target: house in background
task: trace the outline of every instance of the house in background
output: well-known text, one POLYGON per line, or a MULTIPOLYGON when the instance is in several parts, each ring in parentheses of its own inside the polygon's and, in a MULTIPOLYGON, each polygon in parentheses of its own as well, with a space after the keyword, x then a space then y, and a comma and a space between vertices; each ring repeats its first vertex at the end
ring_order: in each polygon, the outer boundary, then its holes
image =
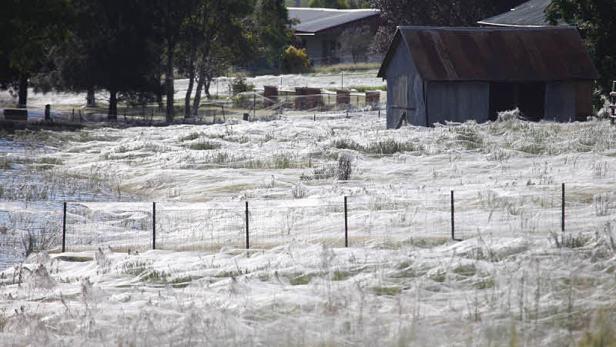
POLYGON ((404 121, 412 125, 427 126, 448 121, 461 122, 472 120, 483 122, 496 119, 498 112, 518 108, 527 119, 538 120, 572 121, 578 119, 584 119, 592 113, 592 82, 599 77, 576 27, 518 28, 504 28, 500 27, 476 28, 399 27, 377 75, 387 80, 387 128, 399 128, 404 121))
POLYGON ((552 0, 530 0, 516 7, 505 13, 501 14, 476 22, 482 26, 518 27, 543 27, 552 25, 546 20, 545 10, 550 4, 552 0))
POLYGON ((311 8, 289 7, 288 11, 290 20, 294 21, 293 28, 296 39, 302 48, 306 48, 308 54, 313 65, 322 65, 342 63, 354 63, 378 60, 378 57, 371 57, 368 51, 379 25, 380 11, 372 9, 361 9, 343 10, 324 8, 311 8))

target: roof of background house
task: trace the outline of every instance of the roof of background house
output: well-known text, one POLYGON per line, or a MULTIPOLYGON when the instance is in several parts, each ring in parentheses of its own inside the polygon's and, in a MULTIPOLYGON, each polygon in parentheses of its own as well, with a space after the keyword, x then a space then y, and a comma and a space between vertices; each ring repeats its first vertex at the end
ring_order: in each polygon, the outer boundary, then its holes
POLYGON ((514 8, 509 11, 483 20, 477 23, 481 25, 504 26, 517 26, 528 27, 549 26, 550 24, 545 18, 545 11, 547 7, 551 2, 551 0, 530 0, 514 8))
POLYGON ((518 28, 489 27, 483 28, 399 27, 377 76, 386 78, 385 74, 388 62, 402 42, 408 50, 422 78, 429 81, 548 81, 571 80, 590 80, 597 79, 598 75, 589 55, 576 28, 572 27, 518 28))
POLYGON ((294 24, 293 28, 297 34, 314 34, 318 32, 330 29, 356 21, 379 15, 381 11, 374 9, 361 9, 343 10, 323 8, 308 8, 288 7, 289 19, 295 19, 298 23, 294 24))

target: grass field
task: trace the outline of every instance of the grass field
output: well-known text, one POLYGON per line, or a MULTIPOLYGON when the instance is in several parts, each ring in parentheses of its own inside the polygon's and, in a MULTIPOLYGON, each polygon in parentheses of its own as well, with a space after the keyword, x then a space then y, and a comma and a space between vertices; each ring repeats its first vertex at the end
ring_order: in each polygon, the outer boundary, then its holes
POLYGON ((21 132, 3 136, 0 164, 3 168, 1 209, 18 216, 25 211, 42 217, 46 208, 56 209, 64 199, 77 200, 69 215, 71 235, 89 241, 68 254, 38 253, 0 272, 0 341, 5 345, 109 345, 290 345, 561 346, 565 345, 600 346, 603 341, 614 344, 616 269, 615 192, 616 128, 603 121, 565 124, 521 122, 510 117, 488 124, 465 123, 387 131, 375 112, 365 112, 347 118, 343 115, 313 119, 313 114, 291 113, 269 122, 239 122, 206 126, 182 125, 156 128, 86 129, 79 132, 21 132), (150 200, 186 214, 166 220, 162 212, 161 236, 170 245, 167 250, 108 249, 111 239, 148 244, 148 234, 130 234, 128 226, 147 231, 147 215, 141 213, 150 200), (233 210, 247 199, 254 208, 255 250, 242 250, 242 210, 224 223, 207 209, 233 210), (351 246, 342 247, 341 197, 349 196, 351 246), (449 240, 449 191, 456 190, 456 221, 461 243, 449 240), (567 232, 560 233, 560 186, 567 183, 567 232), (222 247, 211 247, 200 235, 218 235, 222 247), (341 157, 351 168, 341 177, 341 157), (24 208, 24 192, 30 192, 30 200, 24 208))

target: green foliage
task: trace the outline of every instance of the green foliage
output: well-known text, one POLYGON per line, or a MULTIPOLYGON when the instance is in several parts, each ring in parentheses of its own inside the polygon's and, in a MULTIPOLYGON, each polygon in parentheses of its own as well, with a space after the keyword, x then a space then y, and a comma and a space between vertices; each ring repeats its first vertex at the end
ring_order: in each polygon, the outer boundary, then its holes
POLYGON ((255 7, 254 17, 257 45, 260 49, 260 53, 272 67, 281 68, 281 57, 280 52, 290 43, 293 38, 293 34, 290 28, 290 22, 287 9, 283 0, 258 0, 255 7))
POLYGON ((222 75, 234 64, 241 64, 252 59, 258 46, 253 30, 255 26, 250 19, 254 8, 254 0, 230 0, 222 1, 198 0, 194 10, 184 23, 182 29, 183 34, 179 38, 179 46, 178 59, 181 72, 190 80, 185 97, 185 117, 190 116, 190 104, 195 83, 192 111, 195 116, 198 112, 203 91, 210 98, 209 88, 214 77, 222 75), (226 18, 222 22, 220 18, 226 18))
POLYGON ((289 283, 294 286, 299 285, 305 285, 309 284, 312 279, 313 275, 311 274, 302 274, 289 278, 289 283))
MULTIPOLYGON (((273 60, 281 60, 280 52, 291 38, 284 0, 227 0, 223 1, 201 0, 81 0, 7 0, 0 2, 0 88, 19 90, 20 102, 25 104, 28 84, 36 83, 35 87, 75 92, 102 90, 109 91, 109 116, 116 116, 118 102, 126 100, 140 104, 157 100, 161 103, 163 91, 167 94, 167 117, 171 120, 175 111, 173 84, 174 72, 178 71, 197 84, 197 93, 200 98, 203 88, 208 95, 209 82, 231 64, 239 64, 253 57, 257 47, 262 47, 273 60), (165 89, 161 85, 161 76, 165 76, 165 89)), ((190 106, 192 86, 186 94, 186 105, 190 106)), ((199 98, 195 98, 197 109, 199 98)))
POLYGON ((605 94, 611 90, 610 81, 616 78, 616 28, 616 19, 613 14, 616 13, 616 2, 603 0, 553 0, 546 12, 547 17, 553 24, 562 20, 578 27, 585 41, 600 75, 600 80, 597 82, 601 92, 605 94))
POLYGON ((381 11, 382 26, 377 33, 373 47, 376 51, 383 52, 387 50, 395 32, 397 26, 406 25, 445 26, 475 26, 477 21, 507 11, 527 0, 468 0, 464 1, 448 0, 435 1, 431 0, 399 1, 401 0, 370 0, 370 4, 381 11))
POLYGON ((247 82, 246 77, 243 75, 237 75, 239 76, 235 77, 231 83, 231 91, 233 95, 238 95, 236 94, 252 91, 254 90, 254 85, 251 84, 247 82))
MULTIPOLYGON (((313 2, 312 0, 300 0, 300 7, 322 7, 324 6, 317 6, 321 3, 328 5, 325 7, 336 8, 342 8, 344 7, 338 7, 338 1, 334 0, 318 1, 314 2, 314 6, 310 6, 313 2)), ((369 0, 346 0, 344 1, 340 1, 341 5, 347 5, 344 8, 370 8, 371 6, 369 0)), ((286 0, 285 2, 287 7, 291 7, 296 6, 296 0, 286 0)))
POLYGON ((71 5, 73 19, 70 40, 59 46, 55 61, 58 71, 50 77, 55 80, 55 88, 73 91, 81 91, 93 88, 103 88, 110 92, 108 115, 116 116, 119 94, 137 102, 152 99, 146 94, 155 92, 160 86, 156 74, 159 64, 158 37, 156 31, 152 29, 155 13, 146 0, 107 1, 101 0, 72 0, 71 5))
POLYGON ((402 291, 400 287, 394 286, 380 286, 376 287, 373 287, 372 289, 375 295, 380 296, 394 296, 399 295, 402 291))
POLYGON ((488 276, 478 280, 478 281, 473 284, 473 286, 477 289, 483 290, 484 289, 494 288, 496 284, 494 278, 490 276, 488 276))
POLYGON ((349 4, 347 0, 310 0, 309 3, 309 7, 324 8, 349 9, 349 4))
POLYGON ((27 102, 27 89, 31 79, 41 72, 47 70, 50 64, 50 57, 53 51, 53 47, 66 39, 69 8, 69 0, 34 0, 26 2, 17 0, 2 0, 0 4, 0 88, 5 89, 9 88, 19 92, 19 104, 25 106, 27 102))
POLYGON ((332 74, 337 73, 335 74, 343 73, 359 71, 366 71, 366 74, 376 74, 376 71, 380 68, 381 63, 344 63, 332 65, 323 65, 314 67, 314 73, 332 74), (373 69, 375 71, 369 71, 373 69))
POLYGON ((453 269, 452 272, 461 276, 466 277, 470 277, 475 275, 477 271, 477 270, 474 264, 461 264, 453 269))
POLYGON ((349 8, 369 8, 371 7, 370 2, 369 0, 347 0, 349 8))
POLYGON ((287 73, 304 73, 310 71, 310 64, 308 55, 305 49, 297 48, 293 46, 288 46, 284 51, 282 59, 282 72, 287 73))

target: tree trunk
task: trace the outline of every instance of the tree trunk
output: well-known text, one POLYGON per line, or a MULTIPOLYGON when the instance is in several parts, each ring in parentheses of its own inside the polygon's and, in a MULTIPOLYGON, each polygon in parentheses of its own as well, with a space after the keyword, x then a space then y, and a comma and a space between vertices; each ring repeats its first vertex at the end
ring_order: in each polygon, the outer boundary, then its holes
POLYGON ((165 80, 166 101, 167 105, 166 112, 166 118, 167 122, 173 122, 175 113, 174 106, 174 73, 173 69, 174 65, 174 52, 175 44, 170 40, 167 47, 167 56, 165 80))
POLYGON ((26 108, 27 106, 28 90, 28 77, 26 76, 21 76, 19 82, 18 99, 18 103, 17 107, 20 108, 26 108))
POLYGON ((207 98, 211 98, 210 89, 212 78, 209 76, 208 75, 205 79, 204 86, 204 91, 207 98))
POLYGON ((158 110, 161 112, 164 106, 163 98, 164 90, 164 86, 161 84, 159 84, 159 87, 157 91, 156 92, 156 101, 158 106, 158 110))
POLYGON ((193 107, 192 112, 194 116, 198 115, 198 113, 200 106, 202 93, 205 77, 204 69, 205 68, 201 67, 199 73, 196 90, 195 97, 193 103, 193 107))
POLYGON ((96 107, 96 104, 95 91, 93 87, 89 87, 87 91, 86 102, 86 106, 89 107, 96 107))
POLYGON ((157 72, 157 79, 158 85, 156 91, 156 100, 158 107, 159 111, 163 111, 162 110, 164 106, 163 99, 164 90, 164 86, 162 82, 162 72, 158 71, 160 72, 157 72))
POLYGON ((195 75, 194 73, 190 73, 189 80, 185 97, 184 113, 184 117, 186 118, 190 118, 191 112, 191 99, 194 83, 195 75))
POLYGON ((109 104, 108 115, 108 119, 109 121, 113 121, 117 120, 117 91, 110 90, 109 93, 110 93, 109 104))
POLYGON ((184 112, 184 117, 186 118, 190 118, 191 112, 191 98, 193 90, 195 78, 196 72, 195 74, 194 58, 191 57, 191 59, 189 69, 188 84, 186 93, 185 97, 184 112))

